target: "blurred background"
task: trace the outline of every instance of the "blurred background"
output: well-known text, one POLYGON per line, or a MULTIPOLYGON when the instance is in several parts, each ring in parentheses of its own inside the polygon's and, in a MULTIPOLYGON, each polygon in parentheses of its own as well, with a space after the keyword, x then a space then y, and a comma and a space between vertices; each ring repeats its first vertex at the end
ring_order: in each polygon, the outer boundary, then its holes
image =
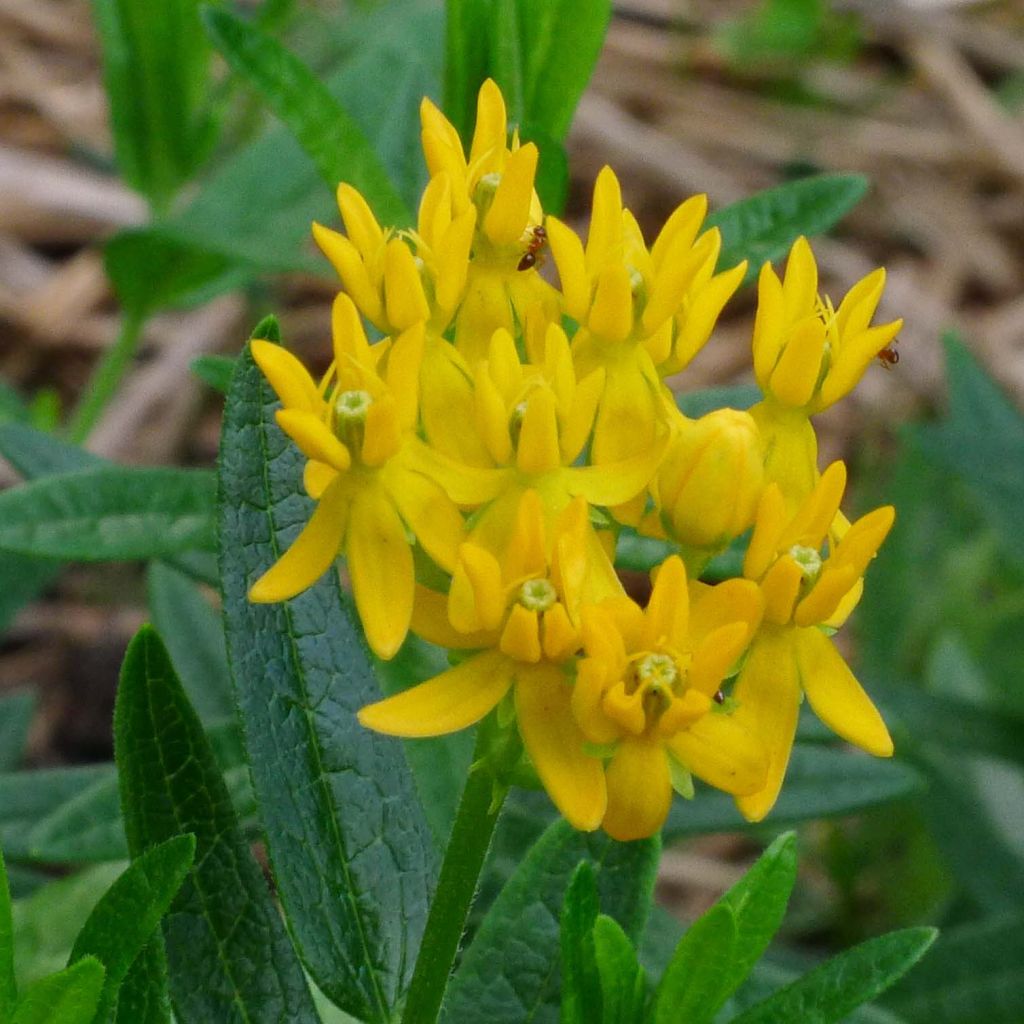
MULTIPOLYGON (((889 500, 898 506, 897 528, 869 574, 866 596, 845 641, 863 681, 893 724, 904 774, 842 777, 846 804, 831 794, 829 818, 814 818, 819 786, 811 767, 761 833, 731 832, 681 842, 665 855, 660 894, 673 915, 692 918, 741 875, 760 836, 801 819, 803 880, 786 925, 794 962, 904 924, 940 923, 951 936, 891 998, 904 1020, 1024 1021, 1024 549, 1017 536, 1024 505, 1024 65, 1024 3, 960 0, 618 0, 601 58, 568 140, 567 214, 579 229, 597 170, 610 163, 649 238, 683 197, 705 191, 716 208, 780 182, 822 171, 860 172, 872 182, 868 196, 828 237, 815 240, 824 291, 836 299, 876 265, 889 269, 881 319, 905 318, 897 367, 872 366, 856 394, 818 419, 823 463, 842 456, 853 470, 850 513, 889 500), (963 1003, 929 996, 928 975, 962 972, 963 1003), (985 962, 964 964, 957 950, 986 948, 985 962)), ((308 239, 311 218, 338 225, 333 200, 302 151, 251 90, 214 61, 210 130, 201 131, 173 190, 150 205, 117 174, 93 11, 86 0, 0 0, 0 420, 51 430, 66 419, 98 359, 131 316, 145 321, 137 361, 87 440, 94 453, 126 463, 213 465, 223 400, 211 383, 222 364, 197 357, 235 354, 259 316, 275 311, 289 346, 314 366, 329 360, 329 307, 337 282, 308 239)), ((73 565, 23 581, 8 560, 0 563, 0 742, 4 771, 110 761, 110 715, 118 666, 160 583, 138 565, 73 565)), ((421 186, 417 98, 436 91, 444 44, 440 6, 427 0, 302 3, 270 0, 241 7, 310 64, 365 128, 409 201, 421 186)), ((713 340, 678 383, 686 390, 747 384, 754 291, 748 287, 733 301, 713 340)), ((0 802, 0 840, 19 825, 0 802)), ((0 484, 19 477, 1 461, 0 484)))

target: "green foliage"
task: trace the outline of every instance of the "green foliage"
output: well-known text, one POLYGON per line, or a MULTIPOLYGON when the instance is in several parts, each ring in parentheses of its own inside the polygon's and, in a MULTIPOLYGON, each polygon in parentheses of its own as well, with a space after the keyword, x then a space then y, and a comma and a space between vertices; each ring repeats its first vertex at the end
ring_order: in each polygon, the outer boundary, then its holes
POLYGON ((602 1010, 602 1024, 641 1024, 646 998, 645 978, 630 939, 614 919, 599 913, 593 925, 594 956, 599 980, 602 1010))
POLYGON ((303 974, 260 872, 245 843, 212 750, 175 674, 165 648, 151 627, 144 627, 129 646, 122 671, 115 714, 115 740, 127 839, 133 856, 139 857, 150 847, 186 832, 195 833, 197 858, 164 923, 174 1013, 181 1024, 237 1019, 236 1014, 254 1023, 286 1019, 300 1024, 317 1019, 303 974))
POLYGON ((227 640, 237 700, 278 890, 307 967, 319 987, 345 1010, 369 1020, 387 1020, 406 983, 422 930, 434 871, 434 846, 399 742, 360 728, 354 713, 380 693, 363 639, 342 599, 333 573, 288 603, 255 606, 246 598, 249 586, 291 542, 308 516, 309 500, 299 493, 303 459, 275 425, 276 398, 246 351, 236 368, 227 402, 221 452, 221 560, 227 640))
POLYGON ((103 51, 104 78, 119 169, 129 185, 146 195, 157 212, 166 209, 179 187, 188 180, 208 155, 216 137, 216 123, 210 102, 209 60, 210 50, 200 24, 197 0, 166 0, 155 6, 144 0, 93 0, 93 9, 103 51))
POLYGON ((172 1022, 167 962, 161 929, 157 929, 132 964, 119 990, 115 1021, 119 1024, 168 1024, 172 1022))
POLYGON ((0 772, 10 771, 19 765, 27 738, 29 727, 36 708, 36 698, 31 690, 9 694, 0 699, 0 772))
POLYGON ((360 128, 315 74, 270 36, 221 9, 207 8, 203 16, 207 31, 214 43, 235 70, 246 77, 261 93, 272 109, 290 129, 313 161, 326 185, 333 190, 343 180, 357 187, 379 216, 388 224, 408 226, 412 218, 391 183, 369 141, 360 128))
POLYGON ((831 228, 863 198, 869 187, 864 176, 845 174, 822 174, 789 182, 738 201, 710 214, 706 222, 707 227, 717 226, 722 232, 722 249, 719 261, 719 268, 731 267, 748 259, 747 280, 755 277, 764 262, 775 260, 785 255, 797 237, 821 234, 831 228))
POLYGON ((0 1021, 7 1021, 18 997, 14 971, 14 948, 13 925, 11 909, 11 897, 3 855, 0 851, 0 1021))
POLYGON ((0 494, 0 549, 24 555, 70 560, 99 561, 160 557, 195 547, 213 546, 212 509, 216 481, 210 471, 172 468, 130 468, 118 466, 99 466, 70 473, 41 478, 0 494))
POLYGON ((195 839, 190 835, 182 835, 155 846, 135 859, 98 902, 77 937, 70 959, 71 965, 91 956, 105 967, 104 983, 95 1018, 95 1024, 104 1024, 112 1019, 120 987, 133 963, 147 945, 192 865, 195 852, 195 839))
POLYGON ((86 957, 56 974, 36 981, 20 996, 9 1024, 90 1024, 99 1004, 104 984, 104 968, 96 958, 86 957))
POLYGON ((228 356, 209 355, 198 357, 191 362, 190 367, 193 373, 211 388, 221 394, 226 395, 230 384, 230 380, 234 367, 234 358, 228 356))
POLYGON ((537 1024, 555 1024, 559 1019, 560 977, 552 967, 558 960, 560 942, 558 920, 565 893, 581 860, 587 861, 593 870, 601 905, 634 942, 642 932, 649 908, 659 851, 656 839, 619 844, 602 833, 578 833, 562 820, 551 825, 529 851, 494 902, 465 952, 449 987, 442 1017, 443 1024, 517 1024, 526 1017, 537 1024))
POLYGON ((567 888, 561 916, 560 945, 562 980, 560 1024, 583 1024, 601 1019, 601 995, 594 940, 594 928, 599 912, 599 900, 593 868, 589 862, 583 860, 577 867, 567 888))

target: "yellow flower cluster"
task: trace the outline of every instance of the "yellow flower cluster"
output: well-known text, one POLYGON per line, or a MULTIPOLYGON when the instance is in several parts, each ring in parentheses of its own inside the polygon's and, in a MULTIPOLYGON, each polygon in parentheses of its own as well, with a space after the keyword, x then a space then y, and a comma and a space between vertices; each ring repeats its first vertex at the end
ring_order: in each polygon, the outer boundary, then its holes
POLYGON ((864 572, 893 522, 892 508, 881 508, 850 525, 838 510, 846 479, 841 462, 819 474, 811 417, 849 391, 900 326, 870 326, 883 284, 880 270, 855 286, 836 310, 818 295, 814 257, 803 238, 795 243, 782 281, 767 264, 761 272, 752 361, 765 399, 749 413, 725 409, 694 420, 682 415, 663 379, 685 367, 707 341, 724 306, 744 278, 745 265, 718 270, 721 240, 718 229, 703 230, 705 196, 684 201, 649 248, 607 167, 597 179, 587 240, 542 210, 534 188, 538 152, 509 133, 502 95, 491 81, 480 89, 475 135, 467 155, 451 123, 426 99, 422 106, 422 142, 430 175, 414 231, 383 228, 358 192, 342 184, 338 197, 345 234, 315 224, 314 237, 343 280, 333 311, 334 361, 319 383, 282 347, 257 339, 251 352, 282 402, 277 422, 307 457, 304 484, 317 509, 296 541, 251 590, 252 601, 283 601, 312 584, 343 554, 369 645, 384 660, 395 655, 410 631, 453 652, 453 667, 418 686, 361 710, 361 722, 370 729, 410 738, 468 728, 497 707, 503 727, 516 729, 536 773, 563 815, 580 830, 602 827, 621 840, 650 835, 663 825, 674 790, 690 796, 693 776, 734 795, 746 817, 760 820, 776 800, 792 745, 801 694, 842 737, 880 756, 893 750, 885 725, 828 637, 858 601, 864 572), (627 524, 673 551, 655 571, 646 608, 628 596, 613 566, 617 536, 627 524), (751 530, 741 577, 710 585, 699 580, 707 561, 751 530), (550 252, 559 287, 539 272, 550 252), (365 322, 383 337, 371 344, 365 322))

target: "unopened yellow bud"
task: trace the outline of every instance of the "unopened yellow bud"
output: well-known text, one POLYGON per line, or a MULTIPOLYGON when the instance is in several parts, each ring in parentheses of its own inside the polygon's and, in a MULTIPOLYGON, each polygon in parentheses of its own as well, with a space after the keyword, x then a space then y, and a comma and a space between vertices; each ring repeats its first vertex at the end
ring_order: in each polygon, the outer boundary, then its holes
POLYGON ((760 439, 755 422, 748 413, 730 409, 720 409, 683 425, 666 458, 658 478, 658 488, 663 521, 678 542, 698 548, 717 548, 744 531, 753 521, 763 484, 764 476, 760 439))

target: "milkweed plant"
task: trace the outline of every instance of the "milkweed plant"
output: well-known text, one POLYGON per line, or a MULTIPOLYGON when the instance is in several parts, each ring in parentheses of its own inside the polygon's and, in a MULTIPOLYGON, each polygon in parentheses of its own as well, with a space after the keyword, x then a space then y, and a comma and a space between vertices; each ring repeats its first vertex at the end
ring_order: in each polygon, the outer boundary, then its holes
MULTIPOLYGON (((647 239, 608 166, 598 173, 583 231, 544 207, 537 191, 546 142, 526 141, 496 80, 479 74, 450 117, 426 97, 418 109, 426 177, 414 223, 395 223, 375 208, 372 173, 336 184, 340 222, 313 223, 313 239, 337 274, 337 296, 322 318, 333 358, 316 374, 282 344, 276 319, 265 318, 230 369, 218 471, 124 469, 28 434, 18 466, 33 480, 6 494, 6 550, 85 559, 96 542, 112 557, 154 559, 149 585, 157 627, 144 626, 126 653, 115 712, 116 774, 96 776, 25 847, 68 862, 130 859, 84 918, 65 965, 26 983, 17 978, 10 894, 0 874, 0 1024, 289 1022, 696 1024, 890 1019, 882 1010, 857 1010, 910 969, 935 937, 931 929, 910 929, 867 941, 801 975, 768 984, 757 963, 781 922, 796 875, 795 835, 779 835, 744 877, 685 931, 640 954, 662 837, 754 824, 769 837, 804 705, 837 737, 879 759, 894 754, 888 727, 835 643, 895 518, 888 504, 851 519, 844 513, 845 463, 820 460, 813 421, 895 353, 901 321, 878 317, 886 272, 872 271, 834 301, 822 292, 808 232, 828 226, 812 217, 774 225, 768 260, 757 218, 814 191, 819 207, 854 182, 839 175, 791 184, 710 217, 706 195, 687 196, 647 239), (687 395, 685 370, 707 344, 733 295, 756 278, 751 402, 687 395), (186 594, 193 578, 218 582, 233 690, 224 700, 197 685, 209 625, 186 594), (504 875, 489 855, 494 834, 517 816, 529 835, 504 875), (110 502, 104 537, 76 536, 72 510, 81 498, 110 502), (216 507, 217 566, 199 557, 211 548, 216 507), (36 510, 19 535, 18 501, 36 510)), ((313 156, 324 160, 302 119, 320 84, 268 35, 225 12, 211 12, 206 25, 232 65, 244 67, 313 156)), ((89 402, 115 385, 110 364, 89 402)), ((449 36, 459 31, 460 4, 449 5, 449 36)))

